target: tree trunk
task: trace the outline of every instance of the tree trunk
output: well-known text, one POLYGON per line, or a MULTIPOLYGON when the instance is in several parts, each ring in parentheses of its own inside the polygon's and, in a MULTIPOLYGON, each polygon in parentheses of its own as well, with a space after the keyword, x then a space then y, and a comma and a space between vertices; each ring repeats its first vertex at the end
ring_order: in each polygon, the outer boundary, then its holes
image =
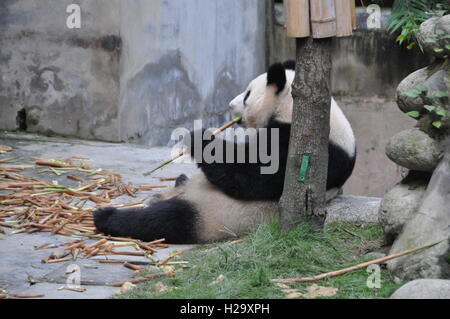
POLYGON ((327 179, 329 130, 331 95, 330 89, 331 71, 331 59, 330 50, 331 38, 323 39, 297 38, 296 73, 292 88, 292 94, 294 99, 290 141, 283 194, 280 200, 281 223, 284 229, 288 229, 299 222, 311 220, 322 225, 326 215, 325 208, 326 183, 327 179))

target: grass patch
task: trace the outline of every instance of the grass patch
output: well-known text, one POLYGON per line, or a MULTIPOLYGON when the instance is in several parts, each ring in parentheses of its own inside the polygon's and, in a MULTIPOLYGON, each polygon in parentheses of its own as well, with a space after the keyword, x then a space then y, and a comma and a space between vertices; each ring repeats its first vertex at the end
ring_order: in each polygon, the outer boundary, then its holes
MULTIPOLYGON (((142 283, 129 292, 116 297, 119 298, 240 298, 285 298, 286 293, 269 280, 277 278, 305 277, 343 268, 370 260, 363 257, 364 253, 381 247, 383 240, 383 233, 379 225, 370 225, 362 227, 349 223, 331 223, 323 232, 311 225, 302 225, 287 233, 281 231, 278 222, 268 225, 262 225, 256 232, 249 235, 240 242, 234 244, 220 243, 204 245, 176 259, 190 262, 187 269, 176 268, 176 277, 159 279, 142 283), (161 282, 169 288, 177 288, 159 293, 155 288, 155 282, 161 282), (220 282, 212 284, 219 276, 224 277, 220 282)), ((317 285, 338 288, 337 294, 331 298, 388 298, 401 284, 396 284, 386 270, 381 269, 381 288, 368 288, 366 282, 369 274, 365 268, 332 278, 316 281, 317 285)), ((313 283, 291 283, 290 287, 303 292, 313 283)))

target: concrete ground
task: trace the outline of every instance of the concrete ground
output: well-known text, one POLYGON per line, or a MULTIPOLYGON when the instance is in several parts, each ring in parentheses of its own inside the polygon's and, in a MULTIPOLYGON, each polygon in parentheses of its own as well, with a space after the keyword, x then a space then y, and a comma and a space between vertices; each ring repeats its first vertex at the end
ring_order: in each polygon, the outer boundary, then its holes
MULTIPOLYGON (((79 258, 75 261, 53 264, 47 264, 41 263, 41 259, 49 256, 55 249, 34 250, 34 247, 49 243, 57 244, 77 239, 72 237, 56 235, 49 233, 22 233, 11 235, 0 235, 0 287, 5 287, 9 293, 33 295, 44 294, 46 298, 56 299, 65 298, 108 298, 117 292, 119 288, 107 287, 108 283, 130 279, 135 272, 128 269, 121 264, 102 264, 97 261, 106 257, 98 256, 88 259, 79 258), (60 288, 65 286, 69 277, 66 273, 67 267, 74 265, 80 267, 81 286, 87 290, 81 293, 60 288)), ((150 148, 125 144, 108 143, 59 138, 50 138, 26 134, 0 133, 0 145, 7 145, 13 147, 13 152, 0 155, 0 159, 14 157, 14 165, 33 164, 32 156, 46 159, 63 158, 78 156, 89 158, 89 163, 92 168, 100 168, 122 174, 125 183, 131 182, 135 185, 163 185, 172 186, 174 182, 161 182, 159 177, 175 177, 182 173, 188 173, 195 168, 193 164, 171 164, 149 176, 145 178, 142 173, 152 169, 170 156, 170 148, 150 148)), ((73 186, 75 182, 66 178, 67 173, 59 177, 50 172, 38 173, 45 166, 38 169, 32 168, 24 170, 21 174, 49 181, 57 180, 61 185, 73 186)), ((191 249, 193 245, 172 245, 168 248, 160 249, 153 256, 155 261, 164 260, 174 250, 178 251, 191 249)), ((133 202, 153 196, 158 191, 139 191, 136 198, 123 196, 115 200, 113 204, 133 202)), ((152 267, 152 261, 144 257, 126 256, 108 256, 108 259, 128 260, 135 264, 152 267)), ((2 228, 8 233, 12 229, 2 228)), ((76 175, 72 171, 69 175, 76 175)))

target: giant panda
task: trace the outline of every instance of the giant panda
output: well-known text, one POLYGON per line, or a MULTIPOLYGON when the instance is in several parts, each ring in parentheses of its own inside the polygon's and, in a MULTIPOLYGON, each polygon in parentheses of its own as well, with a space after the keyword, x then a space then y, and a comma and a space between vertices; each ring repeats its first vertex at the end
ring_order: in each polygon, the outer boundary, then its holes
MULTIPOLYGON (((254 230, 258 225, 278 218, 278 201, 282 194, 289 141, 293 102, 291 87, 295 74, 293 61, 272 64, 267 72, 252 80, 245 91, 231 101, 230 108, 232 115, 241 117, 240 127, 249 128, 279 128, 279 170, 274 174, 260 174, 260 168, 265 165, 259 160, 255 163, 227 163, 218 161, 210 163, 201 160, 192 150, 191 155, 197 163, 198 169, 190 178, 182 175, 177 179, 174 189, 161 193, 149 207, 119 210, 110 207, 97 210, 94 214, 94 219, 97 230, 108 235, 134 238, 149 241, 164 237, 168 243, 205 243, 241 236, 254 230)), ((356 154, 355 139, 351 126, 336 102, 332 98, 331 103, 327 195, 334 196, 351 174, 354 166, 356 154)), ((220 139, 219 141, 235 149, 243 144, 247 153, 249 141, 239 142, 220 139)), ((204 149, 213 140, 202 141, 204 149)), ((269 133, 267 143, 272 143, 269 133)), ((188 137, 193 138, 193 133, 188 137)))

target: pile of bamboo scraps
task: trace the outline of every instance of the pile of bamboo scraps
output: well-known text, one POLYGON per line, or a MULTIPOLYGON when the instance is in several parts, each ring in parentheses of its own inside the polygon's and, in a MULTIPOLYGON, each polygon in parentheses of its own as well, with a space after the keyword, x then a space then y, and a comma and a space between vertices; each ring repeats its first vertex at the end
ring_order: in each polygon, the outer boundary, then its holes
MULTIPOLYGON (((55 182, 49 183, 36 178, 28 177, 20 174, 26 167, 11 164, 9 160, 0 160, 0 225, 13 230, 7 234, 46 232, 68 236, 79 236, 99 239, 96 243, 88 245, 81 239, 69 242, 64 248, 53 253, 41 261, 45 263, 55 263, 73 260, 80 256, 88 258, 98 255, 122 255, 145 256, 153 254, 155 248, 168 246, 162 243, 163 239, 149 243, 145 243, 127 238, 114 238, 97 234, 93 218, 93 212, 98 208, 107 206, 120 207, 143 207, 143 200, 128 204, 114 205, 110 204, 111 200, 123 195, 135 197, 137 192, 156 189, 164 186, 141 185, 136 187, 130 183, 126 184, 122 181, 121 175, 99 169, 93 171, 86 163, 87 158, 74 157, 64 160, 53 160, 35 159, 35 165, 44 166, 57 176, 72 170, 76 170, 83 173, 85 177, 70 175, 66 177, 79 183, 78 187, 72 188, 60 185, 55 182), (114 248, 127 246, 135 247, 137 251, 118 251, 114 248)), ((57 248, 58 246, 48 244, 36 248, 40 249, 57 248)))
MULTIPOLYGON (((60 244, 47 243, 34 248, 35 250, 52 249, 48 256, 40 261, 50 264, 72 261, 78 258, 90 258, 96 256, 105 257, 97 261, 101 263, 118 263, 135 271, 141 270, 142 267, 131 263, 126 260, 108 259, 112 257, 125 256, 140 256, 150 259, 152 254, 159 248, 168 248, 163 239, 148 242, 127 238, 104 236, 97 233, 93 219, 93 212, 98 208, 109 206, 118 208, 135 207, 144 207, 143 200, 137 200, 129 204, 114 205, 110 201, 121 196, 136 197, 137 192, 158 189, 166 186, 143 185, 139 186, 123 183, 121 175, 99 169, 91 169, 87 163, 87 158, 73 157, 63 160, 35 158, 34 165, 14 165, 13 159, 0 158, 0 220, 1 232, 8 235, 23 233, 45 232, 72 237, 70 241, 60 244), (30 168, 34 169, 39 168, 38 173, 48 172, 58 176, 65 176, 72 181, 78 182, 76 187, 63 186, 55 182, 47 182, 40 179, 26 176, 23 171, 30 168)), ((125 282, 135 283, 161 276, 174 276, 174 271, 163 269, 175 255, 174 254, 159 264, 164 271, 159 273, 132 279, 125 282)), ((38 298, 44 295, 23 296, 9 294, 5 291, 0 291, 0 298, 38 298)), ((109 284, 117 287, 122 286, 123 282, 109 284)), ((4 153, 13 151, 9 148, 2 148, 4 153)))
POLYGON ((136 187, 130 183, 126 184, 122 181, 121 175, 106 171, 90 169, 86 164, 84 159, 74 157, 66 160, 48 160, 36 159, 35 164, 47 167, 56 174, 72 169, 83 172, 87 175, 83 178, 69 174, 66 178, 80 182, 78 187, 72 188, 60 185, 56 182, 49 183, 44 181, 18 174, 28 166, 11 165, 5 166, 6 160, 0 161, 0 226, 15 229, 11 234, 23 232, 31 233, 40 231, 69 236, 76 235, 94 235, 96 231, 93 220, 92 212, 99 208, 107 206, 118 207, 143 207, 143 200, 129 204, 115 205, 110 204, 111 200, 124 195, 135 197, 137 192, 141 190, 152 190, 163 186, 142 185, 136 187), (74 165, 74 159, 80 161, 80 165, 74 165), (91 208, 84 207, 88 204, 91 208))

